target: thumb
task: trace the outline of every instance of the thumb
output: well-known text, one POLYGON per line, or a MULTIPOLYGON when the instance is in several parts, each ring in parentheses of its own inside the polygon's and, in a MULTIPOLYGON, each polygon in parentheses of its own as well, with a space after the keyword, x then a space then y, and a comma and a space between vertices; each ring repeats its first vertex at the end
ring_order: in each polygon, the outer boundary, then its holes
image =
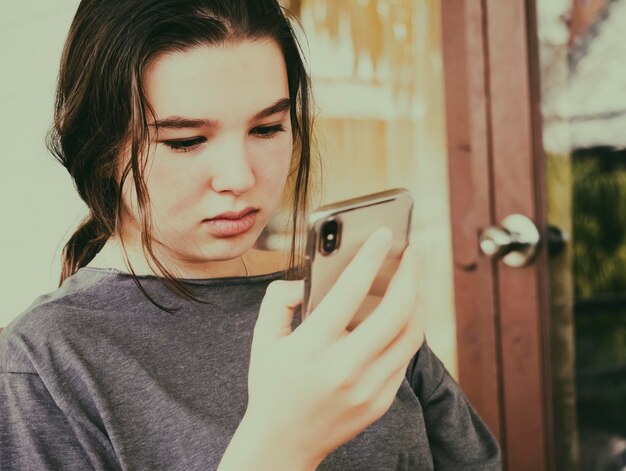
POLYGON ((268 340, 289 335, 292 331, 291 326, 296 308, 303 302, 304 288, 304 282, 301 280, 292 281, 278 280, 269 284, 261 304, 259 314, 255 328, 255 337, 260 336, 264 339, 268 340))

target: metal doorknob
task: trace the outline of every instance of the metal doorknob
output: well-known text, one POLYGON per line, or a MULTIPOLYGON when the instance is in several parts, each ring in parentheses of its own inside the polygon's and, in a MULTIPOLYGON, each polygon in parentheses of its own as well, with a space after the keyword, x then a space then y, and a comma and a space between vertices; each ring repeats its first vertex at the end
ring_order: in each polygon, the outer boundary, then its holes
POLYGON ((481 251, 486 255, 493 259, 502 259, 503 263, 511 267, 523 267, 529 265, 533 261, 537 254, 541 238, 538 230, 534 223, 527 217, 519 214, 513 214, 503 219, 498 227, 492 226, 485 229, 480 236, 479 243, 481 251))

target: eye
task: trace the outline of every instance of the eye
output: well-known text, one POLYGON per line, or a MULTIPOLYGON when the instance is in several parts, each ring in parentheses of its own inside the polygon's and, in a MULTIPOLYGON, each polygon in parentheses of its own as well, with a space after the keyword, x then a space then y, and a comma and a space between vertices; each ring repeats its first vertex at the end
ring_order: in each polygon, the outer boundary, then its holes
POLYGON ((161 143, 165 145, 171 149, 177 152, 189 152, 193 150, 201 144, 206 141, 206 137, 193 137, 195 138, 176 140, 169 140, 161 141, 161 143))
POLYGON ((260 138, 264 139, 268 139, 272 137, 281 132, 283 132, 286 130, 282 124, 275 124, 277 125, 265 126, 261 126, 253 128, 251 132, 260 138))

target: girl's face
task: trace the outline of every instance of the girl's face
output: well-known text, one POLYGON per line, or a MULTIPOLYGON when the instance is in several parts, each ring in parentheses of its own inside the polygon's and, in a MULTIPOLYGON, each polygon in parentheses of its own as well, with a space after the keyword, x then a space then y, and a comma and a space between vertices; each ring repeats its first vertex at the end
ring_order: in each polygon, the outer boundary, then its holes
MULTIPOLYGON (((251 248, 270 218, 275 214, 282 196, 290 166, 293 148, 290 121, 290 105, 286 69, 282 53, 274 41, 248 41, 226 46, 200 46, 184 52, 163 53, 153 61, 143 77, 145 94, 156 115, 148 119, 152 140, 146 174, 146 183, 151 201, 151 214, 155 230, 153 238, 157 255, 189 272, 194 267, 200 268, 210 261, 225 260, 237 257, 251 248), (208 220, 228 212, 238 212, 252 209, 255 213, 237 222, 208 220)), ((132 208, 132 222, 124 227, 123 236, 138 237, 137 214, 132 208)), ((125 198, 126 207, 136 208, 131 199, 125 198)))

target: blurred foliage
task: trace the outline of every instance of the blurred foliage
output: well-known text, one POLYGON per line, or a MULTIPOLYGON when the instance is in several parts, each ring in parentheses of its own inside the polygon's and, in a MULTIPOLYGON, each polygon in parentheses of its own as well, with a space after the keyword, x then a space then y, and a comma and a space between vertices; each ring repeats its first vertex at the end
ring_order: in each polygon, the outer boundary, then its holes
POLYGON ((573 156, 572 168, 573 176, 573 209, 574 213, 573 236, 575 294, 577 299, 584 299, 616 293, 626 293, 626 151, 619 151, 608 148, 596 148, 588 150, 579 150, 573 156))
POLYGON ((626 151, 603 147, 576 151, 572 157, 573 201, 573 263, 575 298, 576 365, 577 375, 576 383, 579 423, 583 426, 593 426, 608 432, 622 434, 626 433, 626 348, 626 151))
POLYGON ((601 303, 588 305, 584 303, 577 303, 576 310, 576 346, 577 352, 576 367, 579 372, 594 371, 606 371, 626 364, 626 307, 618 305, 608 306, 601 303))

